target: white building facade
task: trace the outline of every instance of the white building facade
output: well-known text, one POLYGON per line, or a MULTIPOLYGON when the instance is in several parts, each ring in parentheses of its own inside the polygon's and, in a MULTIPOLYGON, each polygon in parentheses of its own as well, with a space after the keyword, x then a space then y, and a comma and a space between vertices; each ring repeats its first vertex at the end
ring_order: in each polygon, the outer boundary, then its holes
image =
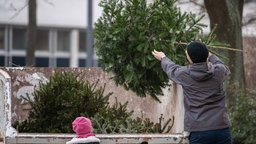
MULTIPOLYGON (((37 0, 37 24, 38 28, 37 37, 37 45, 35 49, 36 63, 35 67, 76 67, 95 66, 99 66, 96 55, 86 41, 89 37, 93 40, 91 32, 88 36, 88 30, 89 1, 92 1, 92 25, 101 16, 102 10, 98 5, 101 0, 77 0, 73 1, 69 0, 37 0), (89 60, 92 64, 88 65, 89 60)), ((28 25, 28 0, 0 0, 0 66, 25 66, 26 48, 26 36, 28 25)), ((202 14, 200 8, 192 3, 184 3, 180 5, 182 11, 192 11, 193 13, 202 14)), ((256 2, 245 3, 244 14, 244 21, 249 16, 256 12, 255 10, 256 2)), ((255 23, 243 27, 243 35, 256 35, 255 27, 255 23)), ((209 26, 209 20, 206 13, 206 17, 201 21, 209 26)), ((207 33, 210 31, 208 27, 203 31, 207 33)), ((148 0, 148 2, 153 2, 153 0, 148 0)))
MULTIPOLYGON (((74 1, 66 0, 37 0, 37 28, 38 26, 36 46, 35 50, 36 64, 37 67, 82 67, 86 66, 87 57, 89 57, 86 51, 86 42, 89 8, 88 0, 78 0, 74 1)), ((28 22, 28 0, 0 0, 0 66, 25 66, 26 48, 26 44, 27 38, 26 38, 28 22)), ((101 9, 98 5, 100 0, 92 0, 92 21, 95 22, 101 14, 101 9)), ((90 57, 93 59, 93 66, 98 66, 96 54, 92 53, 90 57)))

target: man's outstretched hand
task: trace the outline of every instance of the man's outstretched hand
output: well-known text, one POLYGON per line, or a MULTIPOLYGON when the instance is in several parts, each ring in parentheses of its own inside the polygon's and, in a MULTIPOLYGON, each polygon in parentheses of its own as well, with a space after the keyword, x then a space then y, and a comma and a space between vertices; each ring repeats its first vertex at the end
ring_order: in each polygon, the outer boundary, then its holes
POLYGON ((162 58, 165 57, 165 53, 161 52, 163 51, 159 51, 153 50, 155 51, 152 51, 153 56, 158 60, 161 61, 162 58))

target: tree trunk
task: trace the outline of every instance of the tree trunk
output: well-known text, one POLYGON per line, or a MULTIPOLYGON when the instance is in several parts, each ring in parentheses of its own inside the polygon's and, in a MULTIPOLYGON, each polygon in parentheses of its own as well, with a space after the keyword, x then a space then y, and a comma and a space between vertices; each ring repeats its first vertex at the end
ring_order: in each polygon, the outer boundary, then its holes
POLYGON ((28 7, 29 7, 28 18, 29 16, 28 29, 28 39, 27 43, 26 58, 26 66, 35 66, 35 51, 36 43, 37 23, 36 19, 37 11, 37 7, 36 0, 29 0, 28 7))
MULTIPOLYGON (((216 36, 217 34, 216 40, 223 43, 230 45, 230 47, 242 50, 243 49, 242 38, 242 17, 243 5, 244 1, 242 0, 204 0, 205 5, 210 19, 210 25, 212 29, 217 23, 216 36)), ((229 60, 228 64, 231 71, 231 78, 229 82, 232 84, 235 83, 239 82, 239 86, 244 89, 245 85, 244 67, 243 62, 243 53, 241 52, 229 51, 222 51, 221 54, 224 54, 229 60)))

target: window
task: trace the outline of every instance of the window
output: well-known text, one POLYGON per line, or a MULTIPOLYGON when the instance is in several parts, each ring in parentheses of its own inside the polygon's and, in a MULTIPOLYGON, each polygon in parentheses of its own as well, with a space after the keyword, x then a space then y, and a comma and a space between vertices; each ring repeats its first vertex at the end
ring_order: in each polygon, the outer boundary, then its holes
POLYGON ((17 67, 21 66, 25 66, 25 61, 26 61, 25 57, 15 56, 13 56, 12 59, 12 66, 17 67))
POLYGON ((4 34, 5 30, 4 32, 5 29, 4 28, 0 28, 0 50, 4 50, 5 44, 5 38, 4 40, 5 32, 4 34))
POLYGON ((79 67, 86 67, 86 59, 81 59, 80 57, 79 62, 79 67))
POLYGON ((68 31, 58 31, 57 36, 58 37, 57 42, 57 46, 58 44, 57 50, 63 52, 69 52, 70 50, 70 32, 68 31))
POLYGON ((13 31, 13 49, 18 50, 25 50, 26 48, 26 29, 18 28, 14 28, 13 31))
POLYGON ((57 58, 57 67, 69 67, 69 59, 67 58, 57 58))
POLYGON ((0 56, 0 66, 5 66, 5 57, 4 56, 0 56))
POLYGON ((80 31, 79 34, 79 52, 86 52, 86 45, 85 47, 86 41, 86 35, 85 31, 80 31))
POLYGON ((48 67, 49 65, 49 58, 41 57, 37 57, 36 60, 36 66, 39 67, 48 67))
POLYGON ((48 49, 49 45, 49 30, 38 30, 37 33, 36 48, 36 50, 48 51, 49 47, 48 49))

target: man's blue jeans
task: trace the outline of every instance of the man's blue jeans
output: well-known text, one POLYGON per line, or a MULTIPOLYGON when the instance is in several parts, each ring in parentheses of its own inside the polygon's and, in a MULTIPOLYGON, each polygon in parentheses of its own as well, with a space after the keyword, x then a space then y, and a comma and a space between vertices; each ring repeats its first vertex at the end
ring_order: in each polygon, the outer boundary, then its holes
POLYGON ((205 131, 191 132, 189 138, 189 144, 232 144, 232 142, 231 133, 229 128, 224 128, 226 129, 213 130, 205 131))

